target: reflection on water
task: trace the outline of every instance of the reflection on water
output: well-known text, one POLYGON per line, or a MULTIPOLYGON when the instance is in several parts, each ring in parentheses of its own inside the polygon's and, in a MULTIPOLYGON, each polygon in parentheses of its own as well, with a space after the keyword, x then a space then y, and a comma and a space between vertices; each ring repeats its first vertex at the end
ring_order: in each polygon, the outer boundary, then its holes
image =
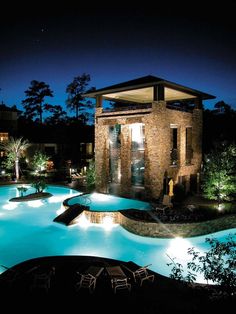
MULTIPOLYGON (((188 248, 192 247, 201 252, 205 252, 209 249, 209 245, 205 241, 206 236, 182 239, 183 238, 167 239, 150 238, 136 235, 129 232, 124 229, 119 225, 113 225, 107 216, 102 225, 90 224, 83 215, 78 224, 69 227, 52 222, 57 215, 57 211, 61 209, 62 200, 78 194, 79 192, 66 188, 50 186, 47 191, 55 196, 54 201, 50 203, 49 199, 35 203, 40 205, 40 207, 34 207, 30 206, 30 202, 18 203, 14 209, 10 210, 5 206, 11 204, 7 201, 16 195, 16 188, 13 186, 8 187, 0 187, 0 264, 5 265, 9 267, 28 259, 44 256, 63 255, 86 255, 106 257, 123 261, 132 261, 140 265, 144 265, 151 264, 150 269, 164 275, 169 276, 171 269, 167 265, 170 261, 168 255, 180 262, 186 268, 186 263, 189 259, 187 252, 188 248)), ((235 234, 236 228, 211 234, 221 241, 225 241, 227 236, 230 232, 235 234)))

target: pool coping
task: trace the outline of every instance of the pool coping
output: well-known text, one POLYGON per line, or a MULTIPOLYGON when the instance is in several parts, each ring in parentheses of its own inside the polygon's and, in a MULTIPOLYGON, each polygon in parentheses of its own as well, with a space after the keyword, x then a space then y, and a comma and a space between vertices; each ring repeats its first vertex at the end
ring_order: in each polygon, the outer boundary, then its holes
MULTIPOLYGON (((158 238, 192 237, 201 236, 220 231, 229 229, 236 228, 236 215, 233 214, 222 217, 215 218, 215 219, 198 222, 180 223, 164 223, 159 221, 155 222, 149 222, 128 217, 121 212, 124 210, 112 211, 90 211, 88 206, 81 205, 84 206, 79 216, 84 213, 86 218, 92 223, 102 223, 105 217, 109 217, 114 221, 112 222, 118 224, 129 232, 140 236, 158 238)), ((72 206, 68 204, 68 201, 73 198, 78 197, 78 195, 69 198, 63 201, 63 205, 66 209, 72 206)), ((77 223, 78 216, 69 223, 71 224, 77 223)), ((86 195, 91 193, 82 193, 81 196, 86 195)), ((130 211, 128 209, 124 211, 130 211)))

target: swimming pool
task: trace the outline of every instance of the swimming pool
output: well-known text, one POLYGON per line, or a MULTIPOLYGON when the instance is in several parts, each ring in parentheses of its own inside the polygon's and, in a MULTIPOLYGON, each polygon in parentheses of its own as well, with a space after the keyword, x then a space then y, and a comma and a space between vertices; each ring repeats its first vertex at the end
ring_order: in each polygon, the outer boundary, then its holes
POLYGON ((99 193, 95 192, 95 193, 81 195, 73 197, 67 201, 68 205, 72 205, 76 204, 87 205, 89 206, 89 210, 94 211, 110 211, 108 212, 122 210, 133 209, 146 210, 151 209, 151 207, 149 203, 133 199, 124 198, 112 195, 99 193))
MULTIPOLYGON (((168 255, 175 258, 184 265, 189 259, 186 249, 193 246, 202 252, 206 251, 208 246, 205 242, 205 236, 185 239, 178 238, 174 239, 158 239, 139 236, 130 233, 124 229, 119 225, 114 225, 113 228, 107 228, 102 224, 75 224, 68 228, 52 221, 61 209, 63 200, 80 194, 79 192, 65 187, 49 186, 47 192, 53 193, 53 197, 47 199, 20 203, 14 203, 7 201, 11 198, 17 196, 17 185, 0 187, 0 265, 4 265, 9 267, 28 259, 45 256, 69 255, 97 256, 127 261, 132 261, 140 265, 146 265, 151 263, 150 269, 166 276, 170 275, 170 268, 166 264, 170 262, 168 255)), ((236 228, 211 234, 216 237, 221 241, 224 241, 229 233, 236 233, 236 228)), ((5 271, 0 266, 0 272, 5 271)))

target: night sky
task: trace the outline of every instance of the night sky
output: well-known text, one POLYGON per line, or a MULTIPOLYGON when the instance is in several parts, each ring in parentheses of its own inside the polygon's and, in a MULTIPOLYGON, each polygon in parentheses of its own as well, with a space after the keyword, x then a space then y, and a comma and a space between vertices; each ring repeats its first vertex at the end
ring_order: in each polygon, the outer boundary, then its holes
POLYGON ((91 86, 99 88, 148 75, 153 75, 217 96, 214 100, 204 102, 206 108, 212 109, 215 103, 222 100, 236 109, 236 31, 234 18, 231 13, 236 11, 236 5, 232 0, 224 7, 214 4, 214 12, 212 7, 208 9, 193 3, 189 10, 183 11, 180 6, 173 6, 169 1, 166 7, 158 5, 158 9, 147 5, 142 7, 124 8, 95 7, 91 4, 90 8, 75 6, 65 8, 58 6, 54 9, 38 4, 39 8, 35 6, 28 8, 28 14, 23 7, 14 8, 14 13, 9 9, 3 14, 0 23, 1 44, 0 55, 0 100, 9 106, 16 105, 21 110, 21 102, 25 97, 24 91, 29 87, 31 80, 39 80, 49 84, 54 93, 54 98, 49 98, 47 102, 64 106, 66 97, 65 89, 68 84, 72 82, 73 78, 84 73, 91 74, 91 86))

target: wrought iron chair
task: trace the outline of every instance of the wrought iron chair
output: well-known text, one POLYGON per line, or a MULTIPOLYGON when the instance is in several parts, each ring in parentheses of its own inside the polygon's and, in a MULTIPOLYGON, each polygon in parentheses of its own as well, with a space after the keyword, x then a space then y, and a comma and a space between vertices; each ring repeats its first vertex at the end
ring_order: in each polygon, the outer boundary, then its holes
POLYGON ((145 266, 135 269, 137 270, 132 270, 128 267, 126 265, 122 265, 127 271, 131 273, 133 277, 135 282, 137 282, 139 281, 141 287, 143 283, 143 282, 147 280, 153 282, 155 277, 154 275, 149 273, 147 269, 151 264, 145 266))
POLYGON ((130 293, 131 289, 131 284, 127 282, 129 278, 127 277, 120 266, 109 266, 111 267, 106 267, 106 269, 110 277, 111 281, 111 285, 115 294, 117 291, 118 290, 123 290, 125 289, 129 291, 130 293))
POLYGON ((91 293, 95 290, 97 279, 100 275, 104 269, 104 267, 91 266, 84 272, 86 273, 82 273, 76 272, 81 276, 79 281, 75 284, 76 291, 77 291, 82 288, 86 288, 89 289, 90 294, 91 293))

